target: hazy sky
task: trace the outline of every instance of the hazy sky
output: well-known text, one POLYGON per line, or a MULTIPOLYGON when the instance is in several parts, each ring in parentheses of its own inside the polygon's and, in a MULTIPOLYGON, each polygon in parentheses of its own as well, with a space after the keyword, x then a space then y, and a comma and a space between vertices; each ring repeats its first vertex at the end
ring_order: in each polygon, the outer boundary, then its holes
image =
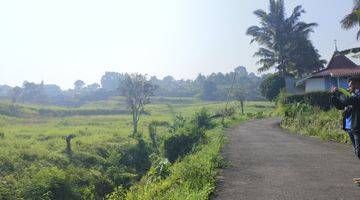
MULTIPOLYGON (((24 80, 59 84, 63 89, 72 87, 73 82, 79 78, 87 83, 99 82, 105 71, 130 72, 139 72, 160 77, 171 75, 177 78, 195 78, 198 73, 208 74, 212 72, 228 72, 240 65, 247 67, 249 71, 257 72, 256 60, 252 56, 258 46, 255 44, 249 45, 250 38, 244 34, 249 26, 259 23, 252 11, 260 8, 268 9, 268 0, 101 0, 30 0, 0 0, 0 84, 21 85, 24 80)), ((324 59, 329 59, 334 49, 334 39, 338 40, 339 49, 344 49, 359 46, 359 42, 355 40, 356 30, 346 31, 341 29, 339 21, 351 10, 353 0, 285 0, 288 15, 294 6, 301 4, 307 12, 303 15, 302 19, 307 22, 317 22, 319 25, 311 37, 324 59)))

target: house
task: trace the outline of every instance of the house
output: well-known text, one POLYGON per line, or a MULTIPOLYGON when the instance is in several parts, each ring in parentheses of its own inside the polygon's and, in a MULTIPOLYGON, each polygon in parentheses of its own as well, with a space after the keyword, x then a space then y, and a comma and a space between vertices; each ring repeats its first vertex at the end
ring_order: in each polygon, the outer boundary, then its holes
POLYGON ((302 91, 306 93, 310 92, 323 91, 328 91, 334 86, 338 87, 347 88, 348 86, 348 78, 355 76, 360 76, 360 55, 359 57, 360 48, 355 48, 347 50, 341 52, 335 51, 331 59, 325 68, 300 79, 295 81, 295 88, 297 88, 297 92, 302 91))

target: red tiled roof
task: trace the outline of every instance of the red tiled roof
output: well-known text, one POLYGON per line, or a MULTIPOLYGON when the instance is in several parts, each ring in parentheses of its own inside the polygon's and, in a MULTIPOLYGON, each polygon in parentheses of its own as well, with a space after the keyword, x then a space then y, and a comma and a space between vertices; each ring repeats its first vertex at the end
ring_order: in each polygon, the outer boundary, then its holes
MULTIPOLYGON (((331 59, 326 68, 319 71, 315 72, 308 76, 303 78, 300 80, 296 82, 296 86, 302 85, 303 84, 309 79, 319 77, 329 76, 333 77, 354 76, 359 76, 360 74, 360 65, 356 64, 343 54, 352 52, 353 48, 352 50, 347 50, 342 52, 334 53, 334 54, 331 59)), ((360 48, 355 48, 356 52, 360 52, 360 48)))
POLYGON ((349 68, 331 69, 326 69, 322 71, 316 73, 312 75, 312 77, 329 76, 336 76, 334 77, 341 76, 349 76, 360 75, 360 67, 355 67, 357 68, 349 68))
POLYGON ((349 76, 360 75, 360 66, 357 65, 345 56, 343 55, 334 55, 329 63, 325 69, 319 71, 312 74, 312 77, 331 76, 349 76))
POLYGON ((328 64, 326 68, 327 69, 344 68, 351 68, 358 67, 357 65, 344 55, 340 55, 342 54, 338 55, 334 55, 328 64))

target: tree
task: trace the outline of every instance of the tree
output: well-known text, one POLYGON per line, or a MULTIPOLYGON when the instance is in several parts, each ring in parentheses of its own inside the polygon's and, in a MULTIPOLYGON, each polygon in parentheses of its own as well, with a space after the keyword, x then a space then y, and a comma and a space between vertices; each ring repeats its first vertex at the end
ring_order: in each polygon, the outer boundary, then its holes
MULTIPOLYGON (((357 26, 360 26, 360 0, 353 0, 354 4, 351 13, 347 14, 343 19, 341 22, 343 28, 347 30, 351 29, 357 26)), ((357 33, 357 40, 359 40, 360 36, 360 29, 357 33)))
POLYGON ((272 101, 277 98, 281 90, 281 89, 285 87, 285 79, 277 73, 276 73, 269 76, 260 84, 260 88, 261 94, 269 100, 272 101))
POLYGON ((132 136, 135 136, 137 132, 137 128, 140 117, 143 111, 144 111, 145 105, 150 103, 150 96, 152 96, 156 88, 149 80, 147 80, 146 76, 140 74, 134 73, 136 74, 126 74, 124 79, 121 85, 122 87, 122 93, 126 98, 126 102, 128 107, 131 111, 132 116, 133 132, 132 136))
POLYGON ((92 83, 94 84, 91 84, 87 86, 86 86, 85 90, 88 92, 92 93, 97 91, 100 87, 101 86, 97 83, 92 83))
POLYGON ((203 89, 202 96, 201 96, 203 100, 214 100, 216 99, 216 95, 217 87, 216 83, 215 83, 211 81, 206 80, 205 82, 204 80, 203 89))
POLYGON ((19 99, 20 98, 23 91, 22 88, 21 88, 17 86, 13 88, 9 93, 10 98, 12 99, 12 103, 16 103, 19 99))
POLYGON ((124 76, 125 75, 120 73, 114 72, 105 72, 101 79, 101 85, 104 90, 109 91, 115 91, 119 89, 119 83, 123 80, 124 76))
MULTIPOLYGON (((288 72, 293 70, 296 67, 305 67, 299 63, 298 64, 293 56, 299 54, 299 46, 304 42, 310 42, 308 38, 310 33, 317 24, 315 23, 307 23, 300 21, 301 15, 306 11, 300 6, 295 7, 291 15, 287 19, 285 15, 284 0, 270 0, 269 12, 262 10, 257 10, 253 13, 259 18, 261 26, 250 26, 245 34, 252 36, 251 43, 256 42, 261 46, 254 56, 259 58, 257 63, 262 66, 257 70, 260 72, 266 71, 274 67, 283 75, 288 72)), ((302 59, 306 59, 303 56, 302 59)), ((307 46, 310 47, 314 46, 307 46)))
POLYGON ((291 55, 294 64, 291 69, 289 67, 289 72, 295 75, 297 75, 301 77, 302 75, 311 73, 319 70, 323 68, 327 61, 319 58, 321 57, 318 52, 314 47, 312 43, 309 40, 301 39, 300 40, 297 44, 297 51, 293 51, 291 55))
POLYGON ((84 87, 85 86, 85 82, 81 80, 78 80, 74 82, 74 90, 77 92, 81 91, 84 87))
POLYGON ((24 81, 21 94, 19 98, 23 101, 21 102, 38 103, 47 103, 47 97, 44 90, 44 83, 38 84, 26 81, 24 81))

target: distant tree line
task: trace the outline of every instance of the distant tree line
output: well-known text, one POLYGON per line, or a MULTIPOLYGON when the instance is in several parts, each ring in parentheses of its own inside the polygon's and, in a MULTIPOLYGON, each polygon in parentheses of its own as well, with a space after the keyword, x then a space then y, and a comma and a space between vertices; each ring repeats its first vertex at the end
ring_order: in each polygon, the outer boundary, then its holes
MULTIPOLYGON (((113 96, 120 96, 124 93, 122 84, 128 75, 128 73, 107 72, 102 76, 100 84, 96 83, 88 84, 81 80, 75 81, 72 89, 63 91, 59 86, 52 84, 38 83, 40 84, 25 81, 21 87, 0 86, 0 97, 5 98, 15 103, 21 103, 44 104, 68 106, 78 106, 90 101, 105 100, 113 96)), ((160 79, 153 75, 147 79, 157 88, 154 92, 154 96, 167 97, 194 97, 210 101, 221 101, 226 100, 231 85, 235 75, 234 85, 234 89, 243 91, 246 100, 258 100, 263 99, 259 90, 259 86, 263 79, 269 75, 264 75, 261 77, 257 76, 253 73, 248 73, 245 67, 240 66, 236 68, 231 72, 227 73, 213 73, 207 76, 200 74, 194 80, 186 79, 177 80, 170 75, 160 79)))

